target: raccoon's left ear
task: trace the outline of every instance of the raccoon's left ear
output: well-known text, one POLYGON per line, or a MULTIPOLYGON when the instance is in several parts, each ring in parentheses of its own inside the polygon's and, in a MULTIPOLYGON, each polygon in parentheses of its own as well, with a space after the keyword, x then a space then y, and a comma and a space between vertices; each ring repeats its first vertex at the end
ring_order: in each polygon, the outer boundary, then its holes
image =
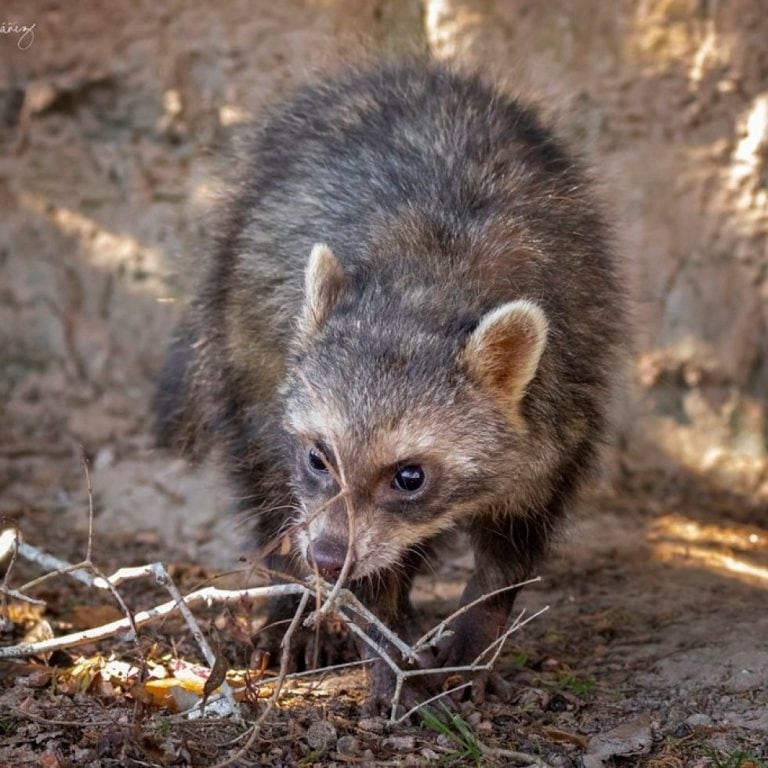
POLYGON ((470 336, 463 350, 463 358, 473 376, 489 389, 513 424, 522 426, 520 404, 527 386, 534 377, 546 344, 548 324, 545 314, 537 304, 527 300, 519 300, 504 304, 486 314, 470 336))
POLYGON ((320 328, 338 299, 344 286, 345 278, 342 266, 328 246, 324 244, 319 243, 314 245, 310 255, 305 274, 305 297, 303 311, 300 320, 300 329, 303 334, 310 335, 320 328))

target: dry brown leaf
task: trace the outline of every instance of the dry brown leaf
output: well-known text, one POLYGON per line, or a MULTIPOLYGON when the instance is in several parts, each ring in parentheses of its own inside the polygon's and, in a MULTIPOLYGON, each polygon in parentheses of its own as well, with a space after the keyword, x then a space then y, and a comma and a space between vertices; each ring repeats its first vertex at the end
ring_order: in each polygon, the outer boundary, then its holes
POLYGON ((77 605, 70 610, 68 618, 74 629, 81 630, 93 628, 124 618, 124 614, 114 606, 110 605, 77 605))
POLYGON ((553 741, 561 743, 571 743, 582 749, 586 749, 588 741, 584 736, 548 726, 543 726, 540 731, 553 741))

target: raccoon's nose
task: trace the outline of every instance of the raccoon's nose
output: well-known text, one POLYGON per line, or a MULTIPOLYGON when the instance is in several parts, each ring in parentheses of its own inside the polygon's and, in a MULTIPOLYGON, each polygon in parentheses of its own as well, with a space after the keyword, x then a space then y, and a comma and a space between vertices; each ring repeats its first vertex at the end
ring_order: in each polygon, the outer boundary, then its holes
POLYGON ((321 575, 326 578, 332 580, 337 579, 340 574, 344 564, 347 553, 347 546, 345 542, 328 538, 318 538, 310 543, 308 550, 308 560, 316 565, 321 575))

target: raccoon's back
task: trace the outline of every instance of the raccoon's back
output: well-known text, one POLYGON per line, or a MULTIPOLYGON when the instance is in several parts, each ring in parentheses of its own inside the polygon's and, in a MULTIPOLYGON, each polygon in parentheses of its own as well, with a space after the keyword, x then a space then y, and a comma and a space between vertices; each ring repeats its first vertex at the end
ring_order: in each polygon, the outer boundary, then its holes
POLYGON ((581 168, 530 110, 471 75, 458 74, 439 64, 421 60, 384 65, 305 88, 268 118, 253 141, 242 177, 232 196, 219 244, 199 294, 193 319, 197 363, 189 365, 191 401, 206 404, 201 422, 223 424, 239 440, 249 429, 241 420, 247 409, 253 422, 274 424, 274 401, 285 371, 289 346, 303 299, 303 274, 313 244, 326 242, 344 267, 350 289, 362 293, 372 281, 392 281, 424 297, 424 317, 447 328, 466 328, 496 305, 522 297, 539 302, 550 322, 550 350, 535 387, 541 420, 587 419, 600 432, 602 404, 623 322, 622 299, 603 219, 581 168))
POLYGON ((477 76, 456 73, 440 64, 420 60, 381 66, 305 89, 269 119, 254 144, 252 162, 237 204, 239 213, 214 281, 218 290, 228 275, 230 327, 273 350, 286 348, 302 304, 303 272, 313 244, 326 242, 342 264, 352 291, 362 292, 373 279, 418 289, 450 328, 458 315, 471 321, 503 302, 525 297, 539 302, 550 320, 551 344, 563 344, 563 366, 554 379, 601 383, 621 334, 623 300, 604 219, 579 164, 540 122, 535 112, 490 87, 477 76))

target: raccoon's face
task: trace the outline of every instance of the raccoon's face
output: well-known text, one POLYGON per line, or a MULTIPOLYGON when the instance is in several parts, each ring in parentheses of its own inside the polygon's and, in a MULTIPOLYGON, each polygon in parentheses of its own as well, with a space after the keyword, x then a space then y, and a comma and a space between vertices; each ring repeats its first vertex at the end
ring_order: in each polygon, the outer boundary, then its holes
POLYGON ((328 578, 337 578, 349 553, 351 565, 348 578, 359 579, 398 565, 405 555, 510 492, 521 478, 516 476, 514 456, 524 451, 526 439, 520 404, 526 387, 535 374, 545 343, 547 323, 539 307, 527 301, 508 303, 484 316, 473 330, 451 335, 423 329, 405 310, 387 316, 387 306, 371 298, 362 305, 345 297, 345 277, 340 264, 326 246, 314 247, 307 270, 304 308, 294 362, 284 395, 284 426, 290 442, 292 485, 299 507, 296 543, 306 562, 328 578))

